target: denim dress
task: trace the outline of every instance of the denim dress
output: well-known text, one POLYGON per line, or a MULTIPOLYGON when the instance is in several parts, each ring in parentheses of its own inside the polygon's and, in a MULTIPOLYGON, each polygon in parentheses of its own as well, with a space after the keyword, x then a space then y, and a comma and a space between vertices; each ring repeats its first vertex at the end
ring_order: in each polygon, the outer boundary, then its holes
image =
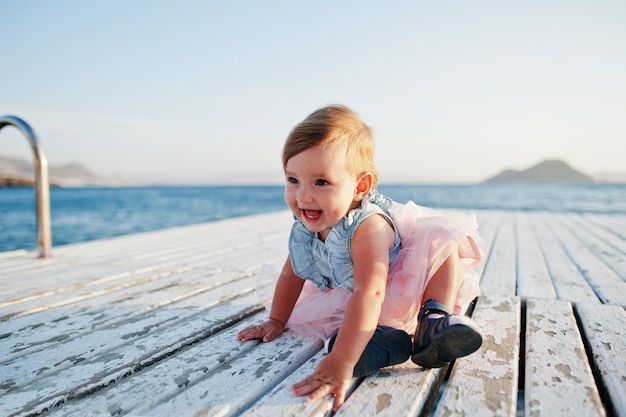
POLYGON ((325 241, 320 240, 317 233, 307 230, 301 221, 296 218, 292 228, 289 240, 289 253, 292 266, 294 271, 299 277, 312 281, 320 291, 340 287, 352 291, 354 276, 350 247, 354 234, 361 223, 370 216, 376 214, 383 216, 394 230, 395 236, 394 243, 389 252, 390 263, 396 258, 400 250, 400 237, 394 223, 387 211, 393 201, 375 191, 366 196, 359 207, 352 210, 339 222, 330 231, 325 241))

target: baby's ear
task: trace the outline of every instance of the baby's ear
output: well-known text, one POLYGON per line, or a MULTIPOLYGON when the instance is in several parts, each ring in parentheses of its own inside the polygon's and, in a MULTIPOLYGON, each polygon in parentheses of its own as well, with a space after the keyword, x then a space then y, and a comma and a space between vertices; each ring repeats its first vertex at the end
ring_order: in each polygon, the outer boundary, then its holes
POLYGON ((373 184, 373 176, 370 172, 366 172, 359 175, 359 177, 355 192, 355 200, 361 201, 365 195, 371 191, 373 184))

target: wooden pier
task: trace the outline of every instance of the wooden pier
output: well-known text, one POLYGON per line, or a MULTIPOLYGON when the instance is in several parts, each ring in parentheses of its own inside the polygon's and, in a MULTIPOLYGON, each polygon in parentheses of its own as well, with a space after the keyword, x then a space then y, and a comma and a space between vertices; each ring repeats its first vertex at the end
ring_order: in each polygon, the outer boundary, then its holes
MULTIPOLYGON (((0 253, 0 416, 268 416, 331 416, 332 397, 309 403, 292 396, 288 387, 311 372, 324 354, 323 342, 287 333, 271 343, 235 342, 237 330, 268 317, 262 304, 270 300, 275 278, 260 273, 264 264, 280 264, 285 260, 291 215, 283 211, 52 248, 50 259, 36 259, 36 253, 21 251, 0 253)), ((626 216, 504 211, 477 211, 477 216, 486 245, 481 284, 482 291, 472 315, 483 331, 485 341, 479 351, 442 369, 424 370, 409 361, 363 379, 355 379, 347 403, 334 415, 359 417, 376 416, 626 416, 626 216)))

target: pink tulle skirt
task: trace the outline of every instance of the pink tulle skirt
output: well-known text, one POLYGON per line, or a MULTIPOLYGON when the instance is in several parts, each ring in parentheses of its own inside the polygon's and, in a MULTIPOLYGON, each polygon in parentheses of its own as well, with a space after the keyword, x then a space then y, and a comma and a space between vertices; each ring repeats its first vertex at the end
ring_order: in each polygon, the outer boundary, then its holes
MULTIPOLYGON (((424 292, 434 274, 454 249, 458 250, 463 268, 463 280, 457 294, 454 312, 458 314, 464 311, 472 300, 479 295, 479 277, 473 268, 480 263, 482 256, 480 248, 482 241, 477 231, 478 227, 475 217, 469 217, 461 213, 442 213, 410 202, 406 204, 394 203, 390 210, 390 214, 398 229, 401 239, 401 250, 397 258, 390 264, 385 297, 382 308, 379 324, 405 330, 410 334, 414 333, 424 292)), ((310 281, 306 281, 301 294, 287 324, 288 328, 298 334, 326 339, 337 333, 342 321, 351 292, 343 288, 328 289, 321 291, 310 281)))

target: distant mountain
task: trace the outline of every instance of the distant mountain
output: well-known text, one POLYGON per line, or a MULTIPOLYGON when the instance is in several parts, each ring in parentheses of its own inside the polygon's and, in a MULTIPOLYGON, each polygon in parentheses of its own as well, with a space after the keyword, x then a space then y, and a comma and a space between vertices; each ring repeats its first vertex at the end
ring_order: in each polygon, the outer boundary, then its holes
POLYGON ((584 182, 594 182, 593 178, 574 169, 562 160, 546 160, 535 165, 525 170, 516 170, 508 169, 495 176, 484 181, 490 183, 497 182, 575 182, 579 183, 584 182))
MULTIPOLYGON (((101 177, 80 164, 74 163, 60 166, 49 165, 48 170, 49 181, 51 186, 71 187, 82 186, 109 186, 128 185, 128 182, 123 180, 101 177)), ((0 186, 32 186, 34 181, 34 172, 32 163, 24 160, 0 156, 0 186)))

